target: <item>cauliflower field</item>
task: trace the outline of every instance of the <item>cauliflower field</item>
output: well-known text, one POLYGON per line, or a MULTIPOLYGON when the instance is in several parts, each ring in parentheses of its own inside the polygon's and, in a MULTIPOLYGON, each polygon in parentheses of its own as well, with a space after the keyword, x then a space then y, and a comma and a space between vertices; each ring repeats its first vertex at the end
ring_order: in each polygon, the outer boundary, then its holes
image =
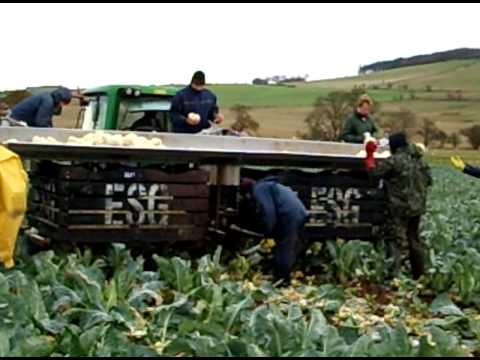
POLYGON ((49 250, 32 256, 19 256, 15 269, 0 272, 0 356, 219 356, 480 356, 480 181, 444 168, 434 168, 435 184, 429 200, 429 211, 421 228, 428 247, 428 274, 416 282, 410 280, 408 267, 398 279, 386 280, 384 274, 387 263, 373 244, 359 241, 314 243, 299 264, 291 287, 280 287, 273 283, 268 271, 272 243, 267 241, 240 254, 230 254, 219 248, 212 254, 196 259, 153 255, 154 266, 147 267, 143 257, 135 257, 122 245, 114 244, 106 255, 96 256, 89 249, 72 253, 49 250))

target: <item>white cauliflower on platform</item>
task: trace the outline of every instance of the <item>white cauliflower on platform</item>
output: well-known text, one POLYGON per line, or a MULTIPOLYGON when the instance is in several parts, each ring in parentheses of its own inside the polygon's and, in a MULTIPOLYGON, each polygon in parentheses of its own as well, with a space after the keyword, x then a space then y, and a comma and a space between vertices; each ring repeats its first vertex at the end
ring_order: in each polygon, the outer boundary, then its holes
POLYGON ((151 138, 151 139, 132 133, 126 135, 116 134, 108 134, 101 131, 97 131, 95 132, 89 133, 82 137, 69 136, 66 143, 63 143, 51 137, 34 136, 32 139, 32 143, 48 144, 68 144, 84 146, 104 145, 105 146, 133 147, 150 148, 164 148, 163 141, 159 138, 151 138))

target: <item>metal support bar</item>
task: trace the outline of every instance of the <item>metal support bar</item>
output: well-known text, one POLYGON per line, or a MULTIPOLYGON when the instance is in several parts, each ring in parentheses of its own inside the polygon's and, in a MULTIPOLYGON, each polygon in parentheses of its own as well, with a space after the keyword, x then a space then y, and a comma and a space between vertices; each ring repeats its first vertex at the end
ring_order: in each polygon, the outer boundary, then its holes
POLYGON ((233 186, 238 186, 240 183, 240 166, 230 165, 220 165, 216 168, 218 168, 218 185, 233 186))

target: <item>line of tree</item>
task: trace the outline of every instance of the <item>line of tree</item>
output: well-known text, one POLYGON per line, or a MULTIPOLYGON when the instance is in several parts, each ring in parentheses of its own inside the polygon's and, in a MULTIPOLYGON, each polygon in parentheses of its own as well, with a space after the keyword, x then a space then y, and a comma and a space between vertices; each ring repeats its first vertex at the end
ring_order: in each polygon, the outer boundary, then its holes
POLYGON ((273 82, 273 83, 278 84, 286 84, 296 82, 306 82, 308 78, 309 74, 307 74, 303 76, 297 76, 289 77, 281 75, 276 75, 271 77, 261 78, 255 78, 252 82, 253 85, 267 85, 273 82))
POLYGON ((359 75, 370 71, 381 71, 409 66, 419 65, 452 60, 480 59, 480 49, 466 48, 457 49, 429 54, 421 55, 405 58, 398 58, 393 60, 376 62, 365 66, 360 66, 359 71, 359 75))
POLYGON ((447 134, 444 130, 440 129, 436 123, 431 119, 427 117, 424 117, 419 121, 414 113, 407 109, 404 108, 397 111, 389 112, 384 115, 388 115, 388 119, 383 122, 382 125, 383 130, 388 133, 393 133, 399 131, 404 131, 411 136, 420 136, 423 144, 428 147, 444 148, 446 144, 451 144, 455 149, 461 144, 462 139, 459 133, 447 134))

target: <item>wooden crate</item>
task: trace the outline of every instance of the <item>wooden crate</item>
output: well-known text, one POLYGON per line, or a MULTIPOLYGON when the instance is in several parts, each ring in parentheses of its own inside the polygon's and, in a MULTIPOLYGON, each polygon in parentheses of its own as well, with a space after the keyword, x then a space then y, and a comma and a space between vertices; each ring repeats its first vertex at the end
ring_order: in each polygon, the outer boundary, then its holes
POLYGON ((203 170, 146 168, 99 164, 63 165, 50 162, 41 162, 30 175, 32 187, 30 192, 28 218, 33 225, 41 230, 42 235, 55 240, 91 243, 94 242, 156 242, 201 241, 205 239, 209 225, 210 191, 208 184, 209 174, 203 170))
POLYGON ((359 239, 377 239, 382 231, 382 227, 385 222, 385 193, 381 181, 370 179, 365 171, 342 170, 344 171, 321 170, 313 172, 306 172, 298 170, 262 170, 245 167, 242 171, 242 176, 257 180, 270 175, 277 176, 280 183, 290 187, 296 192, 310 214, 310 218, 306 228, 306 234, 311 239, 330 238, 359 239))

